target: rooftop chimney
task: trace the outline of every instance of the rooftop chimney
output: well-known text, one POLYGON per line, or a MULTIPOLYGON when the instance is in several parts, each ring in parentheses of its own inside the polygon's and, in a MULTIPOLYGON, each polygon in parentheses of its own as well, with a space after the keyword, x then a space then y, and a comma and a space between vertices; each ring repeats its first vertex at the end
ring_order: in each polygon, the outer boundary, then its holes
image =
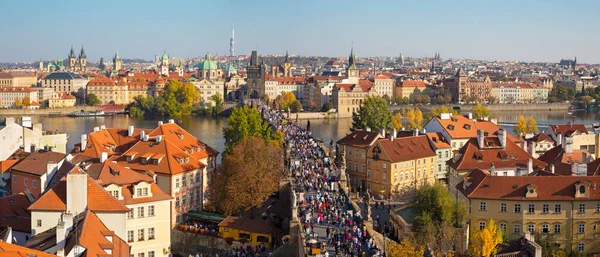
POLYGON ((473 118, 473 114, 474 113, 470 112, 466 114, 467 118, 470 120, 474 119, 473 118))
POLYGON ((423 128, 422 131, 423 134, 426 134, 427 132, 425 128, 423 128))
POLYGON ((140 140, 143 140, 145 135, 145 131, 141 130, 140 133, 140 140))
POLYGON ((500 128, 497 133, 498 133, 498 137, 501 145, 505 150, 507 142, 506 141, 507 139, 506 130, 502 128, 500 128))
POLYGON ((76 172, 70 172, 67 176, 67 188, 66 193, 67 197, 66 210, 68 213, 77 214, 81 213, 85 211, 87 207, 87 174, 80 170, 76 172))
POLYGON ((100 159, 100 163, 104 163, 107 159, 108 157, 108 153, 106 152, 101 152, 100 159))
POLYGON ((128 137, 132 137, 134 132, 134 126, 132 125, 128 127, 128 137))
POLYGON ((370 127, 366 127, 366 131, 369 132, 371 131, 371 128, 370 127))
POLYGON ((157 137, 156 135, 156 142, 161 142, 162 138, 162 135, 158 135, 157 137))
POLYGON ((168 123, 174 124, 175 123, 174 119, 170 119, 169 118, 168 123))
POLYGON ((382 128, 381 130, 381 134, 382 138, 385 138, 386 136, 386 132, 385 128, 382 128))
POLYGON ((533 158, 538 158, 538 154, 537 154, 535 149, 536 147, 536 143, 537 142, 533 141, 532 142, 528 144, 528 148, 527 151, 531 154, 533 158))
POLYGON ((395 137, 396 139, 397 134, 397 130, 394 128, 391 133, 390 136, 390 140, 393 141, 394 141, 395 137))
POLYGON ((85 150, 87 146, 87 134, 82 134, 81 137, 81 150, 82 152, 85 151, 85 150))
POLYGON ((158 126, 159 126, 163 125, 163 121, 158 121, 158 126))
POLYGON ((143 140, 145 142, 147 142, 149 139, 149 135, 144 135, 143 140))
POLYGON ((573 153, 573 138, 571 137, 565 137, 562 139, 563 143, 563 149, 565 153, 569 154, 573 153))
POLYGON ((413 131, 413 136, 415 136, 415 137, 419 135, 419 130, 415 128, 413 131))
POLYGON ((587 164, 588 162, 587 152, 583 151, 581 153, 582 157, 581 155, 581 162, 587 164))
POLYGON ((527 164, 527 170, 528 174, 531 174, 533 171, 533 160, 530 158, 529 157, 527 164))
POLYGON ((556 137, 556 141, 557 145, 561 145, 563 144, 562 135, 563 134, 557 134, 556 137))
POLYGON ((477 139, 478 147, 479 149, 483 149, 485 146, 484 144, 485 134, 484 130, 478 129, 477 132, 477 139))
POLYGON ((451 115, 451 113, 441 113, 440 115, 440 119, 443 120, 449 120, 451 115))
POLYGON ((100 128, 100 130, 105 130, 106 128, 106 126, 105 125, 101 125, 100 128))
POLYGON ((101 129, 100 128, 96 126, 97 127, 94 127, 93 131, 96 132, 97 132, 101 129))
POLYGON ((555 166, 552 164, 550 164, 549 168, 551 173, 554 174, 555 172, 555 166))
POLYGON ((34 153, 36 150, 36 145, 34 144, 30 144, 30 153, 34 153))

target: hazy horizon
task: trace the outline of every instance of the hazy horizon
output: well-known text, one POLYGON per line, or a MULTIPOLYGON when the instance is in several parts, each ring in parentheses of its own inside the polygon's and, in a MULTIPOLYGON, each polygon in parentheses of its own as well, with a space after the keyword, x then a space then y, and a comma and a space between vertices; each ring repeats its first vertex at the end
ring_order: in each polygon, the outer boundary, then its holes
POLYGON ((600 63, 600 35, 593 33, 600 23, 595 16, 600 9, 600 1, 580 1, 576 3, 553 1, 538 3, 530 1, 509 1, 497 2, 465 1, 458 2, 434 1, 404 3, 397 1, 307 1, 299 2, 277 1, 239 1, 233 0, 218 2, 184 1, 169 3, 158 1, 111 1, 96 2, 60 1, 7 1, 0 10, 4 21, 0 25, 7 38, 0 42, 0 62, 34 62, 40 59, 47 60, 66 58, 72 44, 78 56, 82 44, 90 62, 98 62, 102 56, 108 62, 117 50, 122 58, 152 60, 155 54, 162 54, 164 50, 172 57, 202 57, 206 52, 228 55, 231 27, 235 25, 236 55, 243 55, 257 49, 261 55, 289 53, 295 55, 340 57, 348 55, 353 43, 357 57, 398 56, 401 52, 407 57, 421 58, 439 52, 443 58, 497 61, 546 62, 556 63, 563 58, 577 58, 579 63, 600 63))

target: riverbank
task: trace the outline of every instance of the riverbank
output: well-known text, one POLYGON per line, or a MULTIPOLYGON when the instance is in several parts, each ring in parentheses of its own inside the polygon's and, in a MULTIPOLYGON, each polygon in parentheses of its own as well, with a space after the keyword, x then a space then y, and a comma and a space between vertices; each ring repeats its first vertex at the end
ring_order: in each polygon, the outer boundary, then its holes
MULTIPOLYGON (((571 107, 570 103, 535 103, 530 104, 499 104, 485 105, 491 112, 497 111, 548 111, 563 110, 567 110, 571 107)), ((466 104, 462 105, 454 104, 444 105, 450 108, 458 109, 462 112, 470 112, 475 105, 473 104, 466 104)), ((396 112, 400 111, 404 108, 414 108, 414 105, 396 105, 392 106, 389 106, 389 110, 396 112)), ((418 108, 425 112, 429 112, 433 109, 438 107, 442 105, 419 105, 418 108)))

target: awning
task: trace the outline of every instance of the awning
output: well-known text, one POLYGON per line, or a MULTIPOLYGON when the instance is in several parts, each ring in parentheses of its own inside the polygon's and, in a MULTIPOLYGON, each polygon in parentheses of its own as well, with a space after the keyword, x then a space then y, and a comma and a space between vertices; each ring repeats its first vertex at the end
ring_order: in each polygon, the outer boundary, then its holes
POLYGON ((224 215, 208 212, 191 210, 184 215, 186 215, 190 218, 201 220, 211 221, 212 222, 219 223, 227 217, 228 216, 224 215))

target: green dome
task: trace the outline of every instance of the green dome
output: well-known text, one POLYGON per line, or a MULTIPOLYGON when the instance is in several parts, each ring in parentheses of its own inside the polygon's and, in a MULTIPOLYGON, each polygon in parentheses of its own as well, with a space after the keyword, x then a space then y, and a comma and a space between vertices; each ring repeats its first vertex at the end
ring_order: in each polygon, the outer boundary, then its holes
POLYGON ((210 54, 206 54, 205 58, 206 59, 199 63, 198 68, 200 70, 216 70, 218 69, 217 65, 214 61, 210 59, 210 54))
POLYGON ((231 63, 230 62, 226 69, 226 71, 231 72, 235 72, 236 70, 235 66, 231 63))
POLYGON ((168 60, 168 57, 165 51, 164 54, 163 54, 161 59, 164 60, 168 60))

